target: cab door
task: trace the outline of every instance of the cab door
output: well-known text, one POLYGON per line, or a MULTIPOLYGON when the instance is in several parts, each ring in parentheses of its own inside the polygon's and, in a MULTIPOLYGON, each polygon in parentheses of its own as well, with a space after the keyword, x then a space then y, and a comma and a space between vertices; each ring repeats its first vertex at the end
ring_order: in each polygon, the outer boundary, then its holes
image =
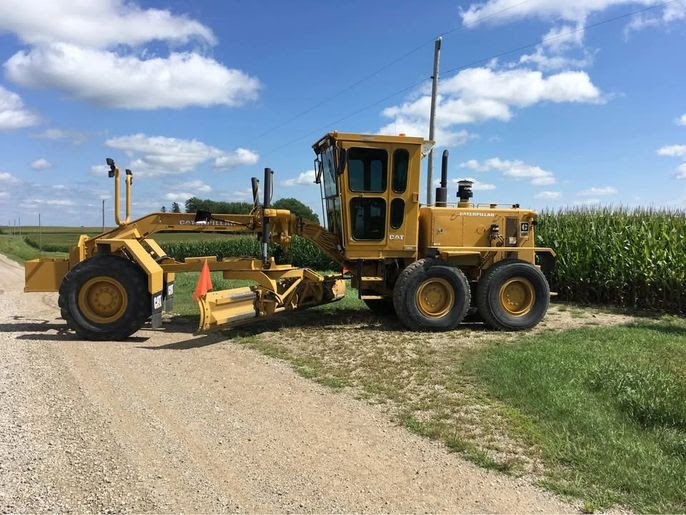
POLYGON ((368 145, 370 146, 351 146, 346 149, 347 164, 344 176, 345 201, 348 209, 346 253, 350 258, 371 258, 380 257, 380 252, 386 246, 388 217, 388 175, 389 157, 387 149, 380 146, 368 145))
POLYGON ((418 194, 414 191, 412 169, 421 158, 413 149, 395 145, 379 145, 367 144, 363 147, 358 144, 351 144, 346 149, 347 160, 343 188, 347 210, 345 238, 346 256, 352 259, 359 258, 406 257, 415 254, 416 248, 418 194))

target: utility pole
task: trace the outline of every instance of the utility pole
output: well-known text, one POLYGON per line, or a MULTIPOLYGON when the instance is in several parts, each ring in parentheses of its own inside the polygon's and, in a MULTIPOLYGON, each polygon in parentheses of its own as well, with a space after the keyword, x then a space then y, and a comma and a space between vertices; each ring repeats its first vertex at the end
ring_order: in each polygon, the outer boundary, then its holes
POLYGON ((42 214, 38 213, 38 219, 39 239, 39 253, 43 254, 42 253, 42 232, 41 219, 41 215, 42 214))
POLYGON ((102 199, 102 233, 106 232, 105 231, 105 199, 102 199))
MULTIPOLYGON (((431 101, 430 114, 429 140, 434 141, 435 125, 435 121, 436 101, 438 84, 440 51, 442 39, 443 38, 439 37, 435 40, 432 85, 431 101)), ((433 187, 432 181, 433 169, 433 155, 434 151, 432 147, 429 153, 427 161, 427 205, 433 205, 433 197, 432 193, 433 187)))

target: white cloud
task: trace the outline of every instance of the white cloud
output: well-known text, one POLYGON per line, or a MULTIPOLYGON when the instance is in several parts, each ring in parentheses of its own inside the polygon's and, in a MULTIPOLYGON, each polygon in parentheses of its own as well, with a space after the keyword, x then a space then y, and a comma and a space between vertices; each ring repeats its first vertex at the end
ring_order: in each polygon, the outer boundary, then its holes
MULTIPOLYGON (((640 30, 646 28, 663 26, 672 22, 686 19, 686 0, 673 0, 670 2, 663 2, 666 4, 664 10, 656 13, 652 12, 648 13, 644 13, 634 16, 625 29, 625 35, 628 35, 631 31, 640 30)), ((653 2, 648 0, 644 0, 642 3, 651 5, 659 2, 653 2)))
MULTIPOLYGON (((662 156, 673 157, 681 158, 682 160, 686 160, 686 145, 667 145, 669 146, 664 146, 657 151, 658 155, 662 156)), ((686 179, 686 162, 685 162, 679 166, 674 173, 674 177, 677 179, 686 179)))
MULTIPOLYGON (((463 70, 453 76, 442 81, 437 104, 436 124, 438 144, 443 145, 465 141, 470 137, 466 131, 455 131, 454 125, 476 123, 491 120, 510 121, 514 109, 528 107, 542 102, 565 103, 598 103, 603 101, 602 94, 585 72, 569 71, 545 76, 542 72, 524 69, 497 70, 482 67, 463 70)), ((422 91, 423 95, 417 99, 384 109, 382 115, 394 120, 383 128, 381 132, 404 132, 410 136, 427 137, 430 97, 427 91, 422 91)))
POLYGON ((686 126, 686 114, 683 114, 677 121, 676 123, 681 126, 686 126))
POLYGON ((129 166, 137 175, 148 176, 183 173, 193 171, 200 164, 211 161, 214 168, 218 170, 227 170, 238 166, 255 164, 258 160, 258 156, 255 152, 241 148, 231 151, 226 151, 206 144, 196 140, 189 140, 159 136, 151 137, 140 133, 132 135, 107 139, 105 143, 108 147, 123 150, 129 155, 135 158, 129 166))
POLYGON ((662 156, 675 157, 686 157, 686 145, 671 145, 667 146, 664 146, 657 151, 658 155, 662 156))
POLYGON ((588 50, 584 49, 579 57, 571 57, 558 54, 550 51, 539 45, 532 54, 527 54, 520 57, 519 63, 525 65, 532 64, 541 70, 547 71, 568 68, 585 68, 591 65, 594 59, 594 54, 588 50))
POLYGON ((190 198, 194 196, 194 195, 190 193, 180 192, 170 192, 164 195, 165 200, 173 201, 178 202, 184 202, 190 198))
POLYGON ((73 206, 77 204, 74 201, 66 199, 46 199, 48 200, 43 200, 37 201, 37 202, 53 206, 73 206))
POLYGON ((37 0, 28 4, 22 0, 6 0, 0 3, 0 30, 14 33, 30 47, 14 54, 4 65, 6 77, 24 87, 55 88, 72 97, 108 107, 132 109, 176 108, 219 105, 237 106, 256 99, 261 85, 257 79, 237 69, 232 69, 201 53, 204 47, 217 43, 209 27, 185 16, 175 15, 166 10, 140 8, 133 1, 117 0, 86 1, 82 0, 37 0), (201 43, 188 52, 178 47, 195 41, 201 43), (159 42, 166 43, 170 50, 165 54, 159 42), (146 43, 154 43, 154 49, 145 48, 146 43))
POLYGON ((462 180, 467 180, 472 182, 472 191, 487 191, 496 190, 496 185, 489 183, 485 183, 475 178, 471 177, 467 177, 462 179, 453 179, 453 183, 457 185, 458 182, 462 180))
POLYGON ((530 165, 519 160, 505 160, 495 157, 481 162, 474 160, 470 160, 465 162, 460 165, 461 167, 481 172, 500 171, 505 176, 517 180, 529 180, 532 185, 540 186, 554 184, 556 181, 553 173, 538 166, 530 165))
POLYGON ((18 178, 7 172, 0 172, 0 182, 8 184, 18 184, 21 182, 18 178))
POLYGON ((40 158, 32 162, 30 166, 35 170, 44 170, 52 167, 54 165, 44 158, 40 158))
POLYGON ((26 109, 19 95, 0 86, 0 130, 11 130, 24 128, 36 125, 40 122, 40 118, 26 109))
POLYGON ((171 41, 177 43, 185 43, 192 39, 197 39, 213 45, 216 41, 211 29, 198 22, 183 16, 174 15, 167 10, 151 9, 142 9, 133 3, 120 0, 101 0, 95 1, 73 0, 33 0, 28 3, 24 0, 3 0, 0 4, 0 30, 16 33, 21 40, 30 44, 41 44, 60 41, 96 48, 104 48, 119 44, 136 46, 149 41, 171 41))
POLYGON ((576 201, 572 204, 579 206, 590 206, 595 205, 600 203, 602 201, 598 198, 590 198, 584 200, 576 201))
POLYGON ((686 0, 671 0, 667 2, 660 0, 575 0, 571 1, 559 0, 488 0, 480 2, 472 3, 467 9, 460 9, 463 25, 473 28, 482 24, 501 24, 529 18, 535 18, 556 23, 543 38, 532 54, 521 56, 519 63, 537 66, 539 69, 548 70, 566 68, 581 68, 589 66, 593 61, 593 53, 584 48, 585 25, 589 16, 617 6, 634 6, 655 7, 655 9, 632 16, 625 29, 625 33, 647 27, 665 25, 674 21, 686 19, 686 0), (563 55, 576 50, 581 51, 575 56, 563 55))
POLYGON ((194 180, 174 185, 173 189, 180 190, 188 190, 201 193, 208 193, 212 191, 212 187, 200 180, 194 180))
POLYGON ((590 15, 614 6, 629 5, 642 5, 649 6, 654 5, 667 4, 660 14, 666 22, 681 18, 686 3, 682 0, 676 0, 669 5, 663 0, 576 0, 572 1, 562 0, 530 0, 523 2, 519 0, 489 0, 485 2, 472 4, 466 9, 460 11, 464 26, 473 27, 483 23, 498 24, 528 18, 539 18, 544 20, 561 19, 571 22, 582 22, 590 15))
POLYGON ((583 196, 592 197, 613 195, 617 194, 617 189, 610 186, 604 187, 592 187, 585 190, 580 191, 577 195, 583 196))
POLYGON ((533 197, 539 199, 554 200, 559 199, 561 196, 561 192, 557 191, 543 191, 538 193, 533 197))
POLYGON ((281 185, 289 187, 293 186, 306 185, 315 185, 315 170, 310 170, 301 173, 295 178, 288 179, 281 182, 281 185))
POLYGON ((107 177, 108 175, 109 167, 105 165, 92 165, 89 170, 89 173, 94 176, 99 177, 107 177))
POLYGON ((5 199, 9 197, 9 193, 5 191, 0 191, 0 199, 5 199))
POLYGON ((44 139, 56 141, 59 140, 68 140, 75 145, 79 145, 83 143, 87 140, 88 136, 87 134, 77 131, 52 128, 33 135, 33 137, 40 139, 44 139))
POLYGON ((157 57, 144 59, 131 55, 121 56, 112 51, 83 48, 62 42, 16 53, 4 65, 8 78, 24 87, 55 87, 74 97, 107 107, 134 109, 181 108, 189 106, 206 107, 219 104, 236 106, 255 99, 260 86, 259 81, 238 70, 227 68, 214 60, 195 53, 172 53, 166 58, 157 57))

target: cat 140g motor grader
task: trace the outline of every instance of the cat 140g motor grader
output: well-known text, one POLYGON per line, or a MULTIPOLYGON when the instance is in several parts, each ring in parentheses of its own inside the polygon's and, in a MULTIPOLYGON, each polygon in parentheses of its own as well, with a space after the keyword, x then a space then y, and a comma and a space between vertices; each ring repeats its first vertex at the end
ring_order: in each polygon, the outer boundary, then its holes
POLYGON ((255 286, 208 292, 198 299, 200 314, 199 331, 234 326, 284 312, 335 301, 344 296, 346 277, 373 313, 396 315, 409 330, 454 330, 471 310, 477 311, 485 323, 498 330, 520 330, 533 327, 546 315, 551 291, 540 267, 553 262, 553 250, 535 247, 536 213, 513 205, 473 205, 470 181, 459 181, 458 203, 447 203, 448 151, 443 154, 441 185, 436 190, 436 205, 420 205, 420 161, 433 144, 420 138, 330 132, 314 144, 316 180, 321 189, 324 226, 302 219, 287 210, 270 208, 274 172, 265 169, 262 204, 259 181, 253 177, 254 208, 250 214, 188 213, 155 213, 130 221, 132 171, 126 170, 126 219, 119 215, 119 168, 108 158, 109 175, 115 179, 115 228, 93 237, 81 236, 67 259, 38 259, 26 262, 25 292, 58 292, 61 315, 81 337, 94 340, 123 340, 150 321, 153 329, 161 326, 163 310, 172 310, 175 274, 199 270, 207 263, 209 270, 222 272, 224 278, 253 280, 255 286), (260 239, 261 259, 200 257, 178 261, 167 255, 152 237, 157 232, 254 233, 260 239), (294 234, 311 241, 341 267, 345 274, 324 276, 312 270, 277 263, 269 254, 269 243, 279 244, 286 252, 294 234))

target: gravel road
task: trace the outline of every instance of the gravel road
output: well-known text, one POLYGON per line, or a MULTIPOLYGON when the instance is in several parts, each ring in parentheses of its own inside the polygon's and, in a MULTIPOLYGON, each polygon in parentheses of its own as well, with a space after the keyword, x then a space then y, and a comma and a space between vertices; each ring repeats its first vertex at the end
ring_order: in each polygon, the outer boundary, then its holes
POLYGON ((171 325, 160 331, 142 330, 127 342, 85 342, 66 332, 58 314, 56 294, 23 294, 23 269, 0 255, 0 512, 208 512, 231 511, 288 512, 568 512, 577 510, 525 482, 476 467, 433 442, 417 437, 392 424, 378 409, 301 378, 285 365, 216 336, 193 337, 191 327, 171 325))

